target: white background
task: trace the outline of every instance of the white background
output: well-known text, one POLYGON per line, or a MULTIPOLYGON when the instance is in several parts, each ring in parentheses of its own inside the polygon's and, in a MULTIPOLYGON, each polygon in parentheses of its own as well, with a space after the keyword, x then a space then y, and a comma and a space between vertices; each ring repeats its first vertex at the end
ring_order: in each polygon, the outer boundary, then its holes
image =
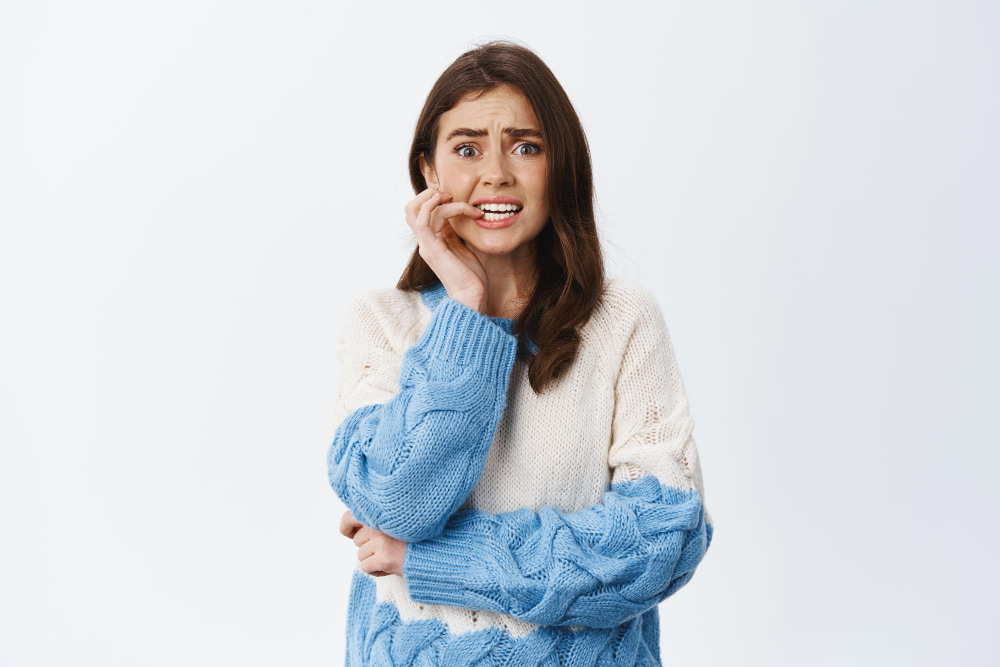
POLYGON ((599 218, 611 274, 641 280, 660 298, 689 393, 716 537, 694 580, 661 606, 663 659, 669 665, 995 665, 998 616, 997 342, 1000 11, 996 2, 415 3, 343 7, 334 2, 173 2, 5 2, 0 11, 0 318, 0 540, 0 665, 342 665, 347 594, 356 548, 336 531, 343 507, 328 485, 325 463, 338 371, 333 345, 344 309, 359 290, 394 285, 413 246, 401 209, 412 196, 405 163, 416 117, 435 78, 461 52, 489 38, 509 37, 536 50, 558 76, 582 118, 592 148, 599 218))

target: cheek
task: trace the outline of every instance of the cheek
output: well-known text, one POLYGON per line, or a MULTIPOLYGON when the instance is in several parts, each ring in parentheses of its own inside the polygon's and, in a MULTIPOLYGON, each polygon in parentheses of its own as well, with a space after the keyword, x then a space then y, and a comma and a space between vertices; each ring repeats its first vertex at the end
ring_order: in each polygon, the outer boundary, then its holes
POLYGON ((547 174, 544 164, 532 171, 531 190, 532 197, 537 204, 536 211, 541 212, 539 224, 544 225, 549 216, 547 190, 547 174))
POLYGON ((449 165, 442 168, 439 172, 442 188, 450 192, 457 197, 460 193, 458 191, 471 182, 474 183, 475 179, 475 175, 468 169, 464 169, 459 166, 451 166, 449 165), (453 189, 448 190, 449 187, 453 189))
POLYGON ((532 192, 537 198, 546 192, 547 175, 544 163, 533 168, 525 175, 529 181, 532 192))

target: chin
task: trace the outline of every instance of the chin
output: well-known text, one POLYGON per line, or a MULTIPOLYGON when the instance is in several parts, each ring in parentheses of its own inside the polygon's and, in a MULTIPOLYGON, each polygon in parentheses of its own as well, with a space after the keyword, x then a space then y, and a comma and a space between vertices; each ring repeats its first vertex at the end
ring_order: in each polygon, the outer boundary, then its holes
MULTIPOLYGON (((486 254, 499 255, 508 254, 518 247, 519 243, 509 238, 497 238, 499 234, 478 234, 474 232, 470 238, 464 238, 465 242, 479 251, 486 254)), ((489 230, 476 230, 486 232, 489 230)))

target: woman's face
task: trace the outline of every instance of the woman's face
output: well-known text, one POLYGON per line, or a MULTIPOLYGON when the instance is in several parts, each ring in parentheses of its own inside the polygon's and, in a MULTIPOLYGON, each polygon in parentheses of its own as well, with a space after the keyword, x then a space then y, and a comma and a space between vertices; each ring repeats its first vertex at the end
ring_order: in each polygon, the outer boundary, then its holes
POLYGON ((421 155, 421 169, 428 185, 451 194, 455 203, 465 201, 475 205, 494 196, 510 197, 523 207, 511 221, 503 222, 486 220, 503 214, 493 214, 475 219, 462 215, 449 219, 456 234, 473 247, 491 255, 508 253, 534 238, 544 228, 549 218, 546 177, 546 148, 536 116, 528 100, 515 88, 502 85, 473 100, 468 97, 440 116, 438 136, 433 165, 427 165, 421 155))

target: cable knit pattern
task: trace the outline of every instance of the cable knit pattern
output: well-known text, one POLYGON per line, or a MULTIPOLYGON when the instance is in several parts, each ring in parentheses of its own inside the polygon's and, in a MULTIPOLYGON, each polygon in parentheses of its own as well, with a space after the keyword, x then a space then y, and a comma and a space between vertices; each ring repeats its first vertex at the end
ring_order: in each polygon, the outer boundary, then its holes
POLYGON ((512 319, 487 317, 449 298, 441 283, 423 292, 372 289, 354 301, 345 321, 338 349, 342 370, 328 464, 331 486, 359 520, 408 543, 402 574, 373 577, 354 567, 348 606, 347 665, 660 665, 658 604, 688 583, 712 541, 713 524, 704 502, 704 483, 692 433, 694 425, 663 314, 651 293, 634 281, 612 278, 592 318, 581 330, 582 345, 569 371, 537 397, 527 381, 527 362, 517 358, 512 319))
MULTIPOLYGON (((358 520, 395 538, 410 542, 434 536, 469 493, 480 474, 504 406, 509 377, 516 352, 517 339, 474 310, 450 298, 439 306, 421 338, 403 354, 399 382, 401 389, 388 401, 355 409, 337 428, 329 454, 330 483, 358 520), (435 474, 435 483, 428 485, 428 473, 435 474)), ((354 320, 359 330, 345 332, 352 336, 365 336, 364 323, 354 320)), ((366 361, 361 377, 346 378, 357 386, 370 364, 366 361)))

